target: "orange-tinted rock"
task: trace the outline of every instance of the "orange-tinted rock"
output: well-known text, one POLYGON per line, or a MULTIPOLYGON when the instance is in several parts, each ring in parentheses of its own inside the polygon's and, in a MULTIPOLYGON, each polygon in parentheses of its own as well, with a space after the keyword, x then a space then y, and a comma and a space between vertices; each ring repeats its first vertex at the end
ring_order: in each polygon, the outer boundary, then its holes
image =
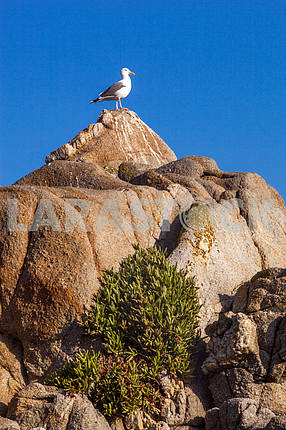
POLYGON ((134 162, 148 164, 152 167, 156 167, 174 160, 176 160, 176 156, 160 137, 141 120, 136 113, 128 110, 112 110, 114 111, 103 110, 96 124, 92 124, 86 129, 82 131, 73 139, 46 157, 46 162, 48 163, 58 159, 78 161, 88 160, 99 165, 117 167, 123 162, 133 161, 134 162))
MULTIPOLYGON (((171 261, 196 276, 202 308, 201 315, 202 328, 217 316, 221 309, 222 298, 233 293, 239 286, 260 270, 274 265, 286 267, 285 207, 280 195, 255 173, 222 172, 213 160, 205 157, 187 157, 176 161, 173 153, 161 139, 131 111, 104 111, 96 125, 92 125, 69 143, 58 149, 47 158, 48 164, 22 178, 13 186, 0 188, 0 331, 8 338, 18 340, 21 354, 16 356, 30 380, 40 378, 58 366, 87 342, 77 322, 99 287, 99 277, 104 269, 113 267, 117 270, 123 258, 134 252, 133 243, 148 247, 158 244, 169 249, 171 261)), ((18 380, 13 377, 13 387, 5 395, 5 400, 18 389, 18 380)), ((198 401, 199 410, 207 403, 198 401)), ((280 372, 277 366, 274 373, 280 372)))

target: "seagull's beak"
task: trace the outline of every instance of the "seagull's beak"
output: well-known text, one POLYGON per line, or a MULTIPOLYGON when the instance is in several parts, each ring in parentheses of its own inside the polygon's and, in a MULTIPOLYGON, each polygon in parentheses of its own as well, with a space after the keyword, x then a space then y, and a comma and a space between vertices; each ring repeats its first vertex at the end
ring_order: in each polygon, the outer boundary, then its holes
POLYGON ((134 75, 135 77, 135 73, 134 73, 130 71, 129 70, 129 74, 134 75))

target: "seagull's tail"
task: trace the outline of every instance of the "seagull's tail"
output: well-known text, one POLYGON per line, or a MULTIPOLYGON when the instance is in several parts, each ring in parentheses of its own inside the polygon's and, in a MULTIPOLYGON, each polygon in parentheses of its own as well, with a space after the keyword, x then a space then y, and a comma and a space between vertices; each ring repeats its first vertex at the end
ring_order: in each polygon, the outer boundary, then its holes
POLYGON ((100 98, 99 97, 95 99, 90 101, 89 103, 96 103, 100 101, 100 98))

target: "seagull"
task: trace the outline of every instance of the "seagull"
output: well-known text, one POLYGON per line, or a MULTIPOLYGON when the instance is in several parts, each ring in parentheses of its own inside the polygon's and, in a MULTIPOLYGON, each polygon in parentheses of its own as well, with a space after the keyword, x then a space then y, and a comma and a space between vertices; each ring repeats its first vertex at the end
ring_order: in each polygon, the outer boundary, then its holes
POLYGON ((95 103, 99 102, 104 101, 116 100, 116 109, 118 109, 118 101, 121 109, 122 108, 121 99, 127 97, 131 90, 131 80, 129 75, 136 75, 127 68, 122 68, 120 72, 122 79, 112 85, 107 89, 101 93, 99 95, 96 99, 90 101, 89 103, 95 103))

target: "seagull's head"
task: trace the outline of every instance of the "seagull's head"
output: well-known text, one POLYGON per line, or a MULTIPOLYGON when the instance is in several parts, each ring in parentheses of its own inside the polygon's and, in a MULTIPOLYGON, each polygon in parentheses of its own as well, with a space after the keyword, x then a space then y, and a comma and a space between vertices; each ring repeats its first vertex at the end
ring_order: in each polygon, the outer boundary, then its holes
POLYGON ((120 72, 122 77, 123 77, 130 74, 133 75, 135 75, 135 73, 134 73, 127 68, 122 68, 120 72))

